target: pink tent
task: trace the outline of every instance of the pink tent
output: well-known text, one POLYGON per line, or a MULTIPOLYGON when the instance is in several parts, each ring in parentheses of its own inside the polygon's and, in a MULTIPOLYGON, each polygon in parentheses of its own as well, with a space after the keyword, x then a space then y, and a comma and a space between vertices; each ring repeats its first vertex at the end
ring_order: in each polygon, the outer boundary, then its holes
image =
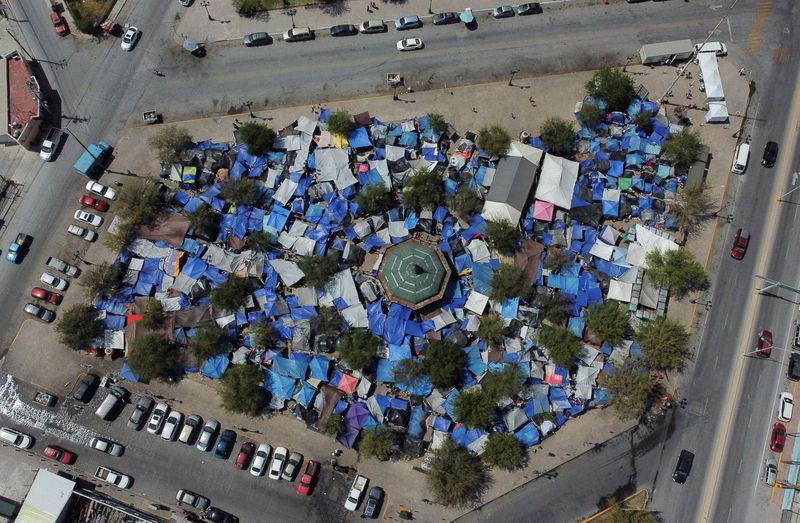
POLYGON ((554 204, 547 202, 536 200, 534 208, 534 213, 533 215, 534 219, 541 220, 549 222, 553 219, 554 208, 554 204))
POLYGON ((343 374, 341 379, 337 387, 338 389, 346 394, 352 394, 356 389, 359 379, 351 375, 343 374))

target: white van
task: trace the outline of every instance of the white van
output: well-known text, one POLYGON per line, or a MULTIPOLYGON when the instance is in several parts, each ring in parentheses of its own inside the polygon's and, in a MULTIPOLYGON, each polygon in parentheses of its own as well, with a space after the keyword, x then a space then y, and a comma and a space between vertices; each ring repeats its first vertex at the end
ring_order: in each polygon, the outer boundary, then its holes
POLYGON ((741 174, 745 171, 749 159, 750 149, 750 145, 747 143, 742 143, 737 146, 734 160, 732 168, 732 172, 736 174, 741 174))
POLYGON ((34 441, 33 437, 8 427, 2 427, 0 430, 0 441, 21 449, 28 449, 33 446, 34 441))
POLYGON ((696 52, 700 53, 707 52, 714 52, 716 56, 721 57, 727 55, 727 48, 725 44, 720 42, 707 42, 704 44, 696 44, 695 47, 696 52))
POLYGON ((96 411, 95 414, 103 420, 111 420, 116 417, 124 402, 129 395, 129 392, 125 388, 118 386, 111 388, 107 397, 103 401, 96 411))

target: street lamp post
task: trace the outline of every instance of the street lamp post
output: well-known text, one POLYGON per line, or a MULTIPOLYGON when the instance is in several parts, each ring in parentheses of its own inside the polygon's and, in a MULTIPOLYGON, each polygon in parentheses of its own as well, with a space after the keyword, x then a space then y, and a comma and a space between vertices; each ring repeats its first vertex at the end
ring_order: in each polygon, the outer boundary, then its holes
POLYGON ((290 17, 293 29, 296 27, 293 18, 297 11, 293 8, 291 8, 284 11, 284 13, 290 17))
POLYGON ((512 86, 514 77, 519 71, 519 69, 512 69, 510 72, 510 77, 508 82, 508 86, 512 86))
POLYGON ((210 21, 214 21, 213 17, 210 14, 209 8, 210 2, 207 0, 201 0, 201 4, 205 9, 207 13, 208 20, 210 21))
MULTIPOLYGON (((771 348, 770 346, 770 350, 789 351, 789 349, 772 346, 771 348)), ((750 351, 743 354, 743 356, 746 356, 754 354, 759 352, 759 349, 755 349, 757 350, 750 351)))
POLYGON ((434 0, 429 0, 429 4, 428 13, 430 15, 434 14, 432 10, 432 1, 434 0))
POLYGON ((800 189, 800 185, 798 185, 798 186, 783 194, 776 196, 776 201, 779 203, 783 201, 783 198, 787 196, 793 192, 799 189, 800 189))

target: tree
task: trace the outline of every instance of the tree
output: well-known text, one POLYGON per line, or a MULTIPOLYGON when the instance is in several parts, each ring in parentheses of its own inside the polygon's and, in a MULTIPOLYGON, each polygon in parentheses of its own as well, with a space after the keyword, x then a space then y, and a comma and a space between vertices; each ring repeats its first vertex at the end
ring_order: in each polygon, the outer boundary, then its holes
POLYGON ((423 353, 425 369, 428 375, 432 386, 438 388, 452 387, 459 384, 461 372, 466 362, 466 356, 463 350, 453 342, 446 340, 431 340, 423 353))
POLYGON ((462 184, 452 198, 451 203, 452 209, 463 216, 468 217, 482 209, 482 202, 468 184, 462 184))
POLYGON ((342 110, 331 113, 329 118, 327 124, 329 130, 334 134, 341 135, 347 137, 355 130, 356 126, 349 112, 342 110))
POLYGON ((222 187, 220 193, 220 197, 225 200, 238 204, 253 206, 261 202, 262 198, 261 186, 257 180, 252 178, 242 178, 227 181, 222 187))
POLYGON ((391 194, 383 183, 379 184, 369 185, 356 195, 356 201, 361 209, 368 215, 380 213, 388 211, 393 205, 394 201, 391 194))
POLYGON ((144 327, 151 330, 156 330, 165 327, 166 319, 164 315, 162 303, 158 300, 154 298, 150 298, 148 301, 147 307, 144 313, 141 321, 144 327))
POLYGON ((597 126, 601 121, 601 110, 597 104, 584 102, 579 112, 579 120, 587 126, 593 128, 597 126))
POLYGON ((555 273, 557 273, 570 262, 570 258, 561 247, 551 247, 547 249, 547 253, 544 259, 543 268, 555 273))
POLYGON ((650 368, 664 370, 678 368, 682 365, 689 347, 689 335, 683 325, 664 316, 659 316, 655 320, 645 322, 636 330, 635 339, 642 349, 647 363, 650 368))
POLYGON ((162 185, 150 179, 140 179, 124 187, 120 193, 116 209, 117 213, 124 220, 136 225, 149 224, 161 213, 165 203, 161 195, 162 185))
POLYGON ((117 252, 122 250, 135 238, 135 224, 127 220, 122 220, 117 224, 116 229, 113 233, 109 231, 103 238, 103 244, 112 251, 117 252))
POLYGON ((613 346, 615 346, 622 342, 624 334, 628 328, 628 316, 627 311, 616 302, 609 301, 603 304, 596 304, 589 307, 586 317, 586 323, 588 327, 604 341, 613 346))
POLYGON ((268 125, 253 121, 249 121, 242 124, 239 128, 239 136, 242 141, 247 147, 248 152, 254 155, 262 154, 270 150, 277 135, 268 125))
POLYGON ((498 340, 501 340, 503 336, 505 328, 505 324, 501 315, 496 312, 491 312, 480 317, 480 324, 477 331, 478 336, 492 346, 496 344, 498 340))
POLYGON ((342 331, 342 320, 341 316, 335 307, 329 306, 321 306, 319 308, 316 323, 316 332, 318 336, 335 337, 339 336, 342 331))
POLYGON ((381 461, 387 461, 391 455, 391 452, 394 439, 394 432, 388 427, 384 425, 380 425, 372 429, 362 430, 358 445, 359 452, 366 458, 374 457, 381 461))
POLYGON ((574 360, 580 352, 582 348, 582 344, 581 340, 571 333, 567 328, 559 326, 555 327, 543 326, 538 335, 538 343, 546 347, 550 358, 556 365, 569 369, 574 366, 574 360))
POLYGON ((470 428, 490 429, 495 415, 496 405, 496 399, 482 390, 474 389, 466 389, 457 396, 453 404, 454 413, 457 420, 470 428))
POLYGON ((705 190, 706 186, 703 183, 683 188, 677 195, 677 201, 675 205, 672 209, 672 214, 676 219, 679 229, 683 231, 684 235, 684 241, 691 235, 698 231, 704 220, 708 219, 712 214, 713 209, 716 207, 716 203, 705 190))
POLYGON ((274 325, 269 321, 265 321, 251 326, 250 332, 251 336, 251 341, 253 345, 264 348, 268 348, 273 345, 274 335, 274 325))
POLYGON ((395 368, 395 382, 403 385, 408 389, 413 389, 420 385, 424 384, 425 379, 427 375, 425 361, 421 359, 413 358, 408 358, 399 362, 395 368))
POLYGON ((119 292, 125 272, 124 268, 119 264, 114 264, 102 263, 93 267, 84 274, 80 281, 91 300, 111 298, 119 292))
POLYGON ((603 381, 603 385, 612 395, 611 405, 621 419, 637 419, 644 413, 651 401, 655 385, 650 375, 641 367, 637 365, 623 367, 615 366, 612 374, 606 375, 603 381))
POLYGON ((262 401, 264 392, 263 385, 264 378, 262 372, 258 366, 247 364, 233 366, 227 370, 220 381, 219 393, 222 406, 226 411, 254 416, 258 414, 262 401))
POLYGON ((517 469, 521 466, 523 458, 523 448, 520 442, 513 434, 505 432, 494 432, 489 435, 483 454, 481 454, 481 460, 491 466, 499 468, 503 470, 512 471, 517 469))
POLYGON ((644 131, 649 134, 652 133, 654 126, 651 111, 641 111, 636 115, 634 119, 636 126, 644 131))
POLYGON ((487 128, 482 128, 479 132, 477 143, 479 148, 491 156, 500 156, 506 154, 510 146, 511 138, 504 129, 497 125, 493 125, 487 128))
POLYGON ((428 118, 430 127, 435 133, 439 134, 444 133, 447 129, 448 125, 445 119, 441 114, 433 113, 429 113, 428 118))
POLYGON ((268 0, 232 0, 232 4, 234 8, 240 16, 253 17, 259 13, 267 10, 270 6, 265 2, 268 0))
POLYGON ((562 118, 554 117, 550 117, 545 120, 540 129, 540 133, 543 144, 551 149, 553 153, 560 155, 569 155, 572 151, 572 146, 575 136, 575 129, 572 123, 562 118))
POLYGON ((490 299, 498 301, 508 298, 521 296, 526 293, 528 287, 528 283, 523 272, 514 265, 507 263, 501 263, 497 270, 493 273, 490 283, 491 286, 490 299))
POLYGON ((65 310, 60 314, 60 318, 56 327, 61 343, 73 350, 83 350, 91 346, 96 339, 103 336, 104 328, 102 322, 97 319, 98 313, 91 305, 85 304, 76 304, 65 310))
POLYGON ((207 240, 212 241, 216 239, 219 228, 219 215, 209 206, 204 204, 193 212, 189 213, 188 217, 195 234, 202 237, 207 240))
POLYGON ((242 306, 247 295, 250 291, 249 279, 232 276, 210 292, 210 300, 212 304, 215 308, 227 311, 236 311, 242 306))
POLYGON ((626 110, 635 93, 633 82, 631 78, 624 73, 610 66, 603 66, 599 71, 595 72, 592 78, 587 83, 585 87, 588 94, 601 99, 606 102, 610 111, 626 110))
POLYGON ((177 363, 178 353, 175 347, 160 334, 146 334, 136 336, 127 360, 131 370, 143 380, 148 381, 164 374, 177 363))
POLYGON ((680 167, 685 168, 692 164, 700 155, 703 148, 703 144, 701 139, 699 133, 685 126, 679 133, 671 134, 670 135, 662 151, 665 157, 680 167))
POLYGON ((485 375, 480 383, 483 391, 497 402, 505 398, 514 398, 524 388, 525 376, 516 365, 506 364, 500 372, 490 372, 485 375))
POLYGON ((660 523, 663 521, 655 513, 647 510, 640 510, 629 508, 624 508, 617 502, 613 502, 608 508, 609 512, 605 513, 602 520, 606 523, 660 523))
POLYGON ((326 256, 314 254, 302 258, 298 263, 298 266, 305 276, 305 281, 307 285, 317 288, 323 288, 339 269, 337 260, 330 256, 326 256))
POLYGON ((342 360, 347 363, 351 369, 358 370, 371 366, 377 360, 377 351, 382 341, 366 331, 356 331, 341 338, 338 347, 338 352, 342 360))
POLYGON ((155 134, 148 139, 147 144, 156 151, 156 157, 163 162, 171 163, 179 163, 187 145, 192 142, 192 138, 185 129, 174 126, 168 126, 162 128, 155 134))
POLYGON ((322 433, 335 438, 339 435, 344 427, 343 415, 335 413, 331 413, 321 428, 322 433))
POLYGON ((418 210, 426 208, 434 208, 442 201, 443 197, 442 180, 440 175, 434 171, 422 168, 416 171, 405 183, 403 190, 403 203, 406 208, 412 208, 418 210))
POLYGON ((666 287, 678 297, 682 297, 690 292, 703 288, 707 282, 707 276, 703 267, 690 252, 684 249, 673 249, 663 253, 657 249, 648 253, 645 259, 647 264, 646 275, 654 284, 666 287))
POLYGON ((556 325, 563 325, 569 316, 569 312, 571 307, 570 303, 559 291, 555 290, 551 291, 545 290, 546 291, 538 296, 539 306, 544 320, 556 325))
POLYGON ((277 240, 275 236, 264 231, 253 231, 247 235, 245 243, 248 248, 260 252, 265 252, 269 250, 271 246, 275 244, 277 240))
POLYGON ((426 479, 429 491, 433 494, 434 501, 445 506, 451 507, 466 508, 477 504, 483 491, 488 487, 489 483, 485 466, 479 460, 474 460, 467 450, 459 446, 448 438, 441 447, 430 452, 429 470, 426 479))
POLYGON ((516 249, 517 243, 520 237, 519 228, 510 221, 506 219, 500 220, 487 220, 487 241, 490 246, 503 254, 512 255, 516 249))
POLYGON ((199 361, 202 362, 219 354, 231 348, 228 342, 228 332, 224 329, 220 327, 213 321, 209 321, 200 326, 194 338, 190 340, 189 347, 199 361))

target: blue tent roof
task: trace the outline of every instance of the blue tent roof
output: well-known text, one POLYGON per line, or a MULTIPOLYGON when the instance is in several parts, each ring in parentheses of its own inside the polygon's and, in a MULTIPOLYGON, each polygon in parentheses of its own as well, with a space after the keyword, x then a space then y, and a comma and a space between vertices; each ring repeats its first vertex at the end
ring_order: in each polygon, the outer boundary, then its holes
POLYGON ((539 432, 535 426, 531 423, 528 423, 513 435, 520 441, 520 443, 526 447, 529 447, 538 444, 540 440, 540 436, 539 432))
POLYGON ((219 379, 224 373, 228 366, 229 362, 227 355, 218 355, 208 359, 202 369, 201 374, 212 379, 219 379))
POLYGON ((304 361, 300 361, 277 356, 273 360, 272 370, 278 374, 284 376, 299 379, 304 379, 308 369, 308 363, 304 361))
POLYGON ((449 432, 452 425, 452 421, 444 417, 438 416, 433 416, 431 423, 431 427, 435 430, 437 430, 445 432, 449 432))
POLYGON ((301 387, 295 395, 297 402, 307 408, 312 402, 317 392, 313 387, 303 380, 301 383, 301 387))
POLYGON ((363 127, 359 127, 349 134, 348 138, 348 142, 351 147, 356 148, 360 148, 371 147, 372 145, 367 129, 363 127))
POLYGON ((426 413, 424 408, 420 405, 413 407, 412 409, 408 429, 408 434, 414 437, 422 438, 426 432, 426 427, 425 423, 426 413))
POLYGON ((130 368, 128 364, 127 359, 123 364, 122 368, 120 372, 120 377, 125 380, 136 382, 140 380, 139 376, 133 373, 130 368))
POLYGON ((323 381, 327 382, 330 371, 331 361, 327 358, 318 354, 310 361, 311 377, 323 381))
POLYGON ((264 386, 274 397, 288 400, 292 397, 296 384, 296 380, 291 378, 282 376, 271 370, 265 370, 265 381, 264 386))

